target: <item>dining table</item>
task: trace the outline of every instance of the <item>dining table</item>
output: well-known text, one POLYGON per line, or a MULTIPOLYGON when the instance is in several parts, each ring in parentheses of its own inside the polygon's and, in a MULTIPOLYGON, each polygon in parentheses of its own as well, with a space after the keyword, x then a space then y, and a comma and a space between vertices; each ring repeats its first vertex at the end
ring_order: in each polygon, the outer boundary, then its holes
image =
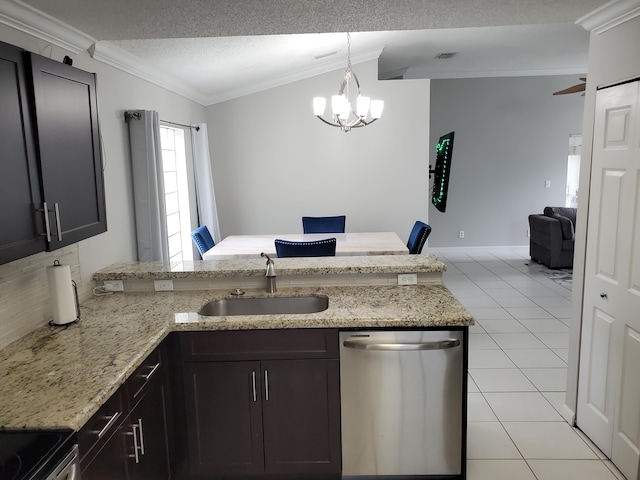
POLYGON ((203 260, 241 259, 259 257, 262 252, 275 256, 276 252, 274 240, 279 239, 293 241, 313 241, 336 238, 336 256, 375 255, 395 255, 410 254, 406 245, 395 232, 354 232, 354 233, 276 234, 250 235, 229 235, 203 254, 203 260))

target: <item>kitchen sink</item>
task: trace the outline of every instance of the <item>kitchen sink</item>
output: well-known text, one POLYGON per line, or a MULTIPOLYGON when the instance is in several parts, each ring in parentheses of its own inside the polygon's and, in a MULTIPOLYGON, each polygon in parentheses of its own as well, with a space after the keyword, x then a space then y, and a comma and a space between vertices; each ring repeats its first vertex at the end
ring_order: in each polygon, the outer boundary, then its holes
POLYGON ((323 311, 328 308, 328 296, 310 295, 308 296, 270 297, 250 297, 228 298, 211 301, 202 307, 198 314, 204 316, 258 315, 281 314, 296 314, 315 313, 323 311))

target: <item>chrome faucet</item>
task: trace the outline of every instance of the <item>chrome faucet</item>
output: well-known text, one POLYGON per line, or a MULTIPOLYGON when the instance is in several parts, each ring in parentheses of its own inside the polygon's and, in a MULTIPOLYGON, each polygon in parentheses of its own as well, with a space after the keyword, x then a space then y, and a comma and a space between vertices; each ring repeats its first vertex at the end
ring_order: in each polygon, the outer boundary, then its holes
POLYGON ((262 251, 261 256, 267 258, 266 266, 267 266, 266 270, 267 284, 267 291, 270 293, 274 293, 277 291, 276 286, 276 277, 274 261, 265 253, 262 251))

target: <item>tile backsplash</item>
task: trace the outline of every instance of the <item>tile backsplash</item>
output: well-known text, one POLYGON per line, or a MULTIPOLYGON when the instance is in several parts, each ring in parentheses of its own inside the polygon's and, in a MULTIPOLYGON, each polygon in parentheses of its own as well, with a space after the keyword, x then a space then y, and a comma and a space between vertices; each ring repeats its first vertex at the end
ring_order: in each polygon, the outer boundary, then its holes
POLYGON ((72 245, 52 252, 44 252, 11 262, 0 266, 0 348, 18 339, 45 324, 53 318, 52 309, 50 303, 46 267, 52 265, 56 259, 63 265, 70 265, 72 278, 78 285, 81 300, 83 291, 80 280, 80 266, 78 248, 77 244, 72 245))

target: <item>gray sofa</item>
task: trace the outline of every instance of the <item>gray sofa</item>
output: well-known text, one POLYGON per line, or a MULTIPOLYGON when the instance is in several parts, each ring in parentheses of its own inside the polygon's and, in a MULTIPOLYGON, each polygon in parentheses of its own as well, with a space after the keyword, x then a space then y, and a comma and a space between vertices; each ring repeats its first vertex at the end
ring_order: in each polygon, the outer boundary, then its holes
POLYGON ((543 214, 533 214, 529 216, 530 236, 530 258, 551 268, 572 268, 573 264, 576 217, 577 208, 555 207, 545 207, 543 214))

